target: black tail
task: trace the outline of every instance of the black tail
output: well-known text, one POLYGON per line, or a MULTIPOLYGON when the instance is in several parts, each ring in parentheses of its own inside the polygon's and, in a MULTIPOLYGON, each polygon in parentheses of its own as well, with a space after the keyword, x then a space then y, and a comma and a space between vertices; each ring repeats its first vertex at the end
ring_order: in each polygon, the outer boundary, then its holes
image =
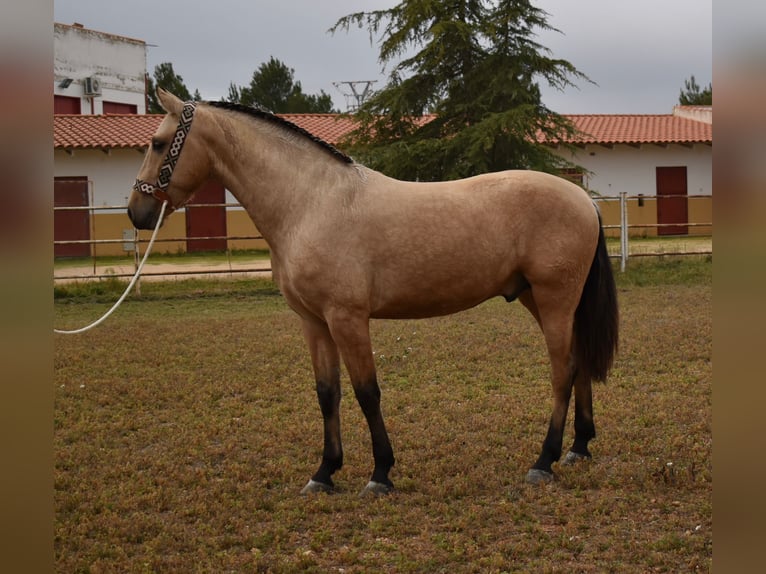
POLYGON ((596 251, 575 315, 574 331, 575 337, 575 356, 577 367, 586 373, 592 379, 604 381, 612 365, 618 346, 619 319, 616 288, 611 264, 607 251, 600 216, 599 217, 599 236, 596 251))

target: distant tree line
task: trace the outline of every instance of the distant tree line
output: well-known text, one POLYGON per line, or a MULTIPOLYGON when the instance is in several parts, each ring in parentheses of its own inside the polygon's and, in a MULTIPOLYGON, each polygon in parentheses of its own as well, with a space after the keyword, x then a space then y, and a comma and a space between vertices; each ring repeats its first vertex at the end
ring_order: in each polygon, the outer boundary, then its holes
MULTIPOLYGON (((334 109, 331 96, 320 89, 320 94, 308 94, 304 92, 300 82, 295 80, 294 70, 272 56, 268 62, 261 64, 254 72, 248 85, 238 86, 234 82, 230 83, 228 95, 226 101, 245 105, 262 107, 276 113, 339 113, 334 109)), ((183 100, 202 100, 198 90, 191 94, 182 77, 174 71, 172 63, 167 62, 155 66, 153 77, 148 77, 148 113, 160 113, 164 112, 156 97, 155 91, 158 86, 173 93, 183 100)))

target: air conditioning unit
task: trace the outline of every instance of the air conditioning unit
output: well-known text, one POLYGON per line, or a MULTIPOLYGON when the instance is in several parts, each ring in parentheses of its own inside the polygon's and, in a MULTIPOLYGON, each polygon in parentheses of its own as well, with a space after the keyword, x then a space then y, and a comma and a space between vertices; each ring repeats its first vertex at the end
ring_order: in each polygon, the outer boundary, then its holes
POLYGON ((86 77, 84 81, 84 92, 86 96, 96 96, 101 95, 101 84, 100 79, 94 76, 86 77))

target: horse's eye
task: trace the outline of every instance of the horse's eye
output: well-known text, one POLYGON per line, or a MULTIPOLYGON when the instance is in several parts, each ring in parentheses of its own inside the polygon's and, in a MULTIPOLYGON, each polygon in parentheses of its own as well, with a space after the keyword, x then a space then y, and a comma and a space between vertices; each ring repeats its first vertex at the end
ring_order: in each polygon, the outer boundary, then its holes
POLYGON ((164 142, 154 139, 153 139, 151 144, 154 151, 161 151, 165 146, 164 142))

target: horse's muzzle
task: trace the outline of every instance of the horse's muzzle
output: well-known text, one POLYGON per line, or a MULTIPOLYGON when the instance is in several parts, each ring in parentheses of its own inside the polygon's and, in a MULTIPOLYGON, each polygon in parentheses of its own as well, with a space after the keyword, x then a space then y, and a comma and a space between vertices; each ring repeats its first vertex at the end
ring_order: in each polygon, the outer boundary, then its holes
POLYGON ((150 230, 155 228, 161 209, 161 202, 152 196, 145 196, 134 194, 128 205, 127 212, 129 218, 136 228, 150 230))

